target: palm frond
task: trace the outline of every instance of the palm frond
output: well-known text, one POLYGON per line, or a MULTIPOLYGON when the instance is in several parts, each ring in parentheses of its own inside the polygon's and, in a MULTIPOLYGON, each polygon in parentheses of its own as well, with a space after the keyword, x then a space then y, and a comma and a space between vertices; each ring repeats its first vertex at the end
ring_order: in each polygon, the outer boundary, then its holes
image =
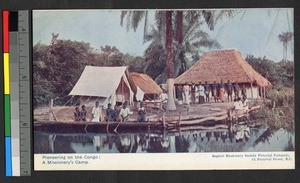
POLYGON ((124 19, 127 14, 127 11, 122 11, 120 16, 121 22, 120 20, 120 25, 123 26, 124 19))

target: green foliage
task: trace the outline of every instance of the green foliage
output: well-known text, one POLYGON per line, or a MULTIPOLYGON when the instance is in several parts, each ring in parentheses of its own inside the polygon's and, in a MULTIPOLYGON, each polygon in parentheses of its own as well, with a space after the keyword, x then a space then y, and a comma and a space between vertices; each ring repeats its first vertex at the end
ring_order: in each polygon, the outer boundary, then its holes
POLYGON ((58 34, 52 34, 53 37, 50 45, 36 44, 33 48, 33 86, 34 97, 33 99, 34 107, 48 105, 51 98, 54 99, 54 103, 57 105, 70 105, 75 104, 78 98, 75 97, 71 99, 68 95, 79 78, 83 70, 86 65, 103 66, 129 66, 129 71, 144 72, 144 59, 141 57, 135 57, 131 55, 121 53, 116 47, 107 45, 100 48, 100 52, 93 49, 89 43, 67 40, 58 39, 58 34))
POLYGON ((252 55, 248 55, 245 59, 253 68, 255 70, 270 81, 275 88, 288 87, 292 87, 294 84, 294 62, 290 61, 282 61, 277 63, 264 57, 262 58, 256 58, 252 55))
POLYGON ((282 107, 282 106, 287 107, 287 106, 292 107, 294 107, 294 99, 295 101, 294 92, 294 87, 289 88, 285 87, 278 89, 269 89, 266 93, 266 97, 272 101, 274 101, 278 107, 279 106, 282 107))
POLYGON ((295 112, 294 107, 294 87, 288 88, 289 87, 284 87, 279 89, 273 88, 275 89, 269 89, 266 93, 266 97, 271 100, 265 101, 264 106, 261 110, 259 110, 251 115, 252 120, 256 122, 267 122, 268 125, 277 128, 284 128, 290 131, 294 131, 294 120, 295 122, 294 116, 295 112))

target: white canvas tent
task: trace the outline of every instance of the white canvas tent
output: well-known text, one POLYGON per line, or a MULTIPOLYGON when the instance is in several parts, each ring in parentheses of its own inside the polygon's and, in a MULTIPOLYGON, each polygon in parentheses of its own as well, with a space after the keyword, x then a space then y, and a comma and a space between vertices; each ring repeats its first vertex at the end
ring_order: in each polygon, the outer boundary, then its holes
POLYGON ((102 106, 106 107, 109 102, 113 105, 117 102, 122 102, 127 101, 131 104, 133 101, 133 94, 131 80, 130 76, 128 72, 127 67, 104 67, 90 66, 86 66, 84 70, 76 84, 73 88, 69 95, 76 96, 81 96, 81 104, 90 105, 88 106, 94 105, 95 101, 98 100, 102 106))

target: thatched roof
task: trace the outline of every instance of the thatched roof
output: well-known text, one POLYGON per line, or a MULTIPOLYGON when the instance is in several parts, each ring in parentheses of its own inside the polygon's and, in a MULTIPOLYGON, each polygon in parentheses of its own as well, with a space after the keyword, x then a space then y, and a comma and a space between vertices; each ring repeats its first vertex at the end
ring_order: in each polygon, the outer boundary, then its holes
POLYGON ((252 66, 247 63, 243 58, 241 54, 238 50, 232 49, 224 50, 206 52, 191 68, 175 79, 175 84, 182 84, 189 83, 187 84, 196 83, 200 83, 198 82, 205 83, 206 80, 210 84, 215 81, 219 83, 221 79, 226 83, 228 79, 233 83, 255 83, 260 86, 270 86, 271 84, 267 79, 262 76, 252 68, 252 66))
POLYGON ((133 72, 130 73, 130 74, 133 81, 136 86, 135 88, 137 88, 137 86, 146 94, 158 94, 162 93, 162 90, 151 77, 145 74, 133 72))

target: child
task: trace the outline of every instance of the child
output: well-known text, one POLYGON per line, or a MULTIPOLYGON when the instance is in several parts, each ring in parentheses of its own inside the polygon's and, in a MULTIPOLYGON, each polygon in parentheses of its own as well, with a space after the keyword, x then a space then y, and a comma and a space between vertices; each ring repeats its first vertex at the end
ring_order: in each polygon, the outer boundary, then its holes
POLYGON ((82 111, 80 112, 80 116, 82 121, 86 121, 86 109, 85 105, 82 105, 81 107, 82 111))
POLYGON ((78 107, 75 107, 74 118, 75 121, 80 121, 81 117, 80 119, 80 112, 78 107))
POLYGON ((114 109, 112 113, 112 117, 113 121, 118 121, 119 116, 119 112, 117 104, 116 106, 115 104, 114 109))
POLYGON ((106 121, 108 122, 114 120, 112 119, 113 111, 111 108, 111 105, 109 102, 108 107, 106 110, 106 121))
POLYGON ((146 115, 145 108, 143 107, 141 107, 138 112, 138 117, 137 121, 140 122, 145 122, 146 120, 146 115))

